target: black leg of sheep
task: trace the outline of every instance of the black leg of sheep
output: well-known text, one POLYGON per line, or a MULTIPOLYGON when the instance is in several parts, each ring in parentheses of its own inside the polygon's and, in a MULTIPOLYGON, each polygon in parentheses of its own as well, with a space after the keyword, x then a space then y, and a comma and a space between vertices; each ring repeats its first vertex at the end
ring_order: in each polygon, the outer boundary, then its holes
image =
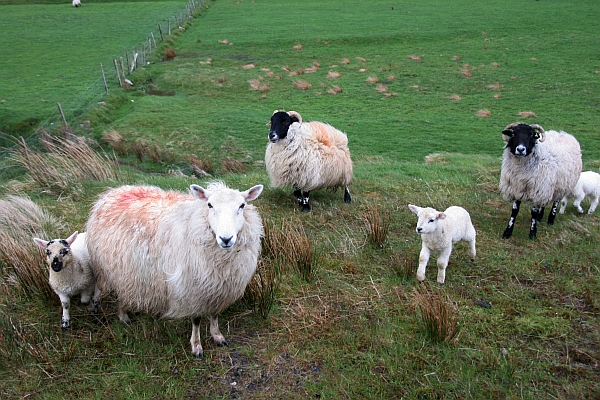
POLYGON ((537 223, 543 218, 544 212, 544 207, 533 207, 531 213, 531 218, 532 216, 529 238, 532 239, 536 238, 537 230, 537 223))
POLYGON ((559 202, 561 201, 555 201, 552 206, 551 211, 548 218, 548 225, 553 225, 558 210, 559 202))
POLYGON ((519 212, 521 202, 519 201, 514 201, 512 207, 511 216, 509 220, 508 225, 503 234, 503 239, 507 239, 511 237, 513 232, 514 224, 517 216, 519 212))
POLYGON ((309 212, 311 209, 309 203, 309 197, 310 191, 307 191, 303 192, 299 189, 295 189, 293 194, 297 197, 298 201, 300 207, 302 212, 309 212))
POLYGON ((344 198, 344 202, 347 203, 351 203, 351 198, 350 193, 348 188, 345 188, 344 198))

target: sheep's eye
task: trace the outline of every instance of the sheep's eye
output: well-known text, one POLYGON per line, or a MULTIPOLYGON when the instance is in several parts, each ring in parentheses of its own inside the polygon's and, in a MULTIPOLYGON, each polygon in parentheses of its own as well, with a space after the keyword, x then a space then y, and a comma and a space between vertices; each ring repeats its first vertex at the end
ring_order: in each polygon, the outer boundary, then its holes
POLYGON ((211 203, 206 204, 208 205, 208 207, 212 209, 213 207, 211 203))
POLYGON ((245 205, 246 204, 241 204, 240 207, 240 209, 244 209, 245 205))
POLYGON ((432 219, 431 219, 430 218, 429 223, 432 223, 436 220, 432 219))
POLYGON ((50 256, 51 254, 51 252, 48 248, 46 251, 47 256, 50 256))
POLYGON ((60 250, 60 254, 64 256, 64 255, 68 254, 69 250, 70 249, 64 248, 60 250))

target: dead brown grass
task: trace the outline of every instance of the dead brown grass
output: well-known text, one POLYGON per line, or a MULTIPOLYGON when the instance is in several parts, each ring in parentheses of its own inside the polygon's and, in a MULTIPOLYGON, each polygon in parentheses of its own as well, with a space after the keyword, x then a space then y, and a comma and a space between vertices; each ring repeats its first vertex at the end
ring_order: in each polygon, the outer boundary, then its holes
POLYGON ((537 116, 534 112, 530 111, 522 111, 524 112, 519 112, 518 115, 523 118, 537 118, 537 116))
POLYGON ((245 165, 239 161, 231 158, 230 157, 226 157, 222 162, 222 167, 225 172, 230 173, 246 173, 247 169, 245 165))
POLYGON ((310 90, 312 87, 312 85, 308 82, 305 80, 294 80, 293 83, 294 87, 298 89, 305 90, 310 90))
POLYGON ((492 115, 491 111, 487 109, 481 109, 476 112, 476 115, 480 117, 491 117, 492 115))
POLYGON ((418 61, 418 62, 422 61, 422 57, 419 56, 414 54, 410 54, 412 55, 408 55, 407 58, 414 61, 418 61))
POLYGON ((326 74, 326 78, 329 78, 336 79, 341 77, 341 74, 339 72, 333 71, 329 71, 327 75, 326 74))
POLYGON ((435 289, 428 289, 423 283, 413 290, 413 301, 415 305, 420 311, 420 318, 427 337, 433 342, 446 343, 454 343, 458 340, 459 328, 457 307, 443 291, 435 289))
POLYGON ((378 248, 382 248, 386 242, 390 224, 390 215, 387 209, 382 209, 376 205, 366 209, 362 213, 362 215, 370 241, 378 248))

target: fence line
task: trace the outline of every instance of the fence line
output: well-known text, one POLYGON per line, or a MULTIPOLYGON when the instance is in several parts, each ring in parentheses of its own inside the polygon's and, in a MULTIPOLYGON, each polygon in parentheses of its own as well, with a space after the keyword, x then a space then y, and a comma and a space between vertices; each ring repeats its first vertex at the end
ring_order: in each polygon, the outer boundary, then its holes
POLYGON ((70 123, 74 123, 75 119, 96 105, 109 94, 111 88, 122 88, 128 85, 126 76, 132 73, 141 66, 145 66, 149 63, 153 53, 159 46, 155 39, 154 34, 155 30, 161 43, 171 35, 171 20, 174 19, 176 25, 179 29, 183 28, 186 20, 192 19, 196 10, 204 4, 205 0, 189 0, 185 9, 176 15, 168 18, 166 22, 168 26, 168 36, 163 36, 162 28, 160 24, 150 32, 145 42, 138 45, 131 51, 132 57, 129 61, 129 51, 126 51, 124 57, 113 59, 114 69, 106 68, 107 64, 101 63, 97 73, 99 78, 83 83, 84 89, 75 96, 57 104, 57 108, 49 115, 45 121, 41 122, 32 134, 25 139, 28 144, 37 137, 41 130, 52 130, 61 125, 68 129, 70 123), (128 64, 126 69, 124 63, 128 64))

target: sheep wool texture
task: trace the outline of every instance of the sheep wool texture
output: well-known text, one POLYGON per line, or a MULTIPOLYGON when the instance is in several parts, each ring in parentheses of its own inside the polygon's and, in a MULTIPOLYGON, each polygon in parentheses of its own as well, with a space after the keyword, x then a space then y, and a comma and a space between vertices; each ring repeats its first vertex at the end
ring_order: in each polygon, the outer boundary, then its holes
POLYGON ((271 186, 276 187, 290 186, 308 191, 324 188, 347 187, 352 184, 353 168, 346 134, 327 124, 314 121, 300 123, 296 122, 291 125, 285 138, 276 143, 269 143, 266 150, 265 159, 266 168, 270 178, 271 186))
MULTIPOLYGON (((247 204, 243 209, 244 224, 240 231, 234 248, 225 250, 218 245, 208 222, 209 206, 192 195, 148 186, 123 186, 109 191, 102 195, 93 208, 87 224, 88 244, 91 259, 97 274, 98 284, 102 290, 113 291, 117 296, 121 307, 167 318, 194 317, 204 315, 217 315, 243 295, 246 286, 255 272, 263 234, 262 221, 254 206, 247 204)), ((208 189, 234 191, 223 186, 208 189)))
POLYGON ((525 157, 518 158, 511 154, 508 148, 504 149, 499 188, 505 200, 525 202, 535 207, 544 207, 551 203, 558 201, 571 192, 576 184, 582 169, 581 151, 578 141, 571 135, 565 132, 545 131, 546 138, 543 142, 539 142, 535 145, 531 154, 525 157))

